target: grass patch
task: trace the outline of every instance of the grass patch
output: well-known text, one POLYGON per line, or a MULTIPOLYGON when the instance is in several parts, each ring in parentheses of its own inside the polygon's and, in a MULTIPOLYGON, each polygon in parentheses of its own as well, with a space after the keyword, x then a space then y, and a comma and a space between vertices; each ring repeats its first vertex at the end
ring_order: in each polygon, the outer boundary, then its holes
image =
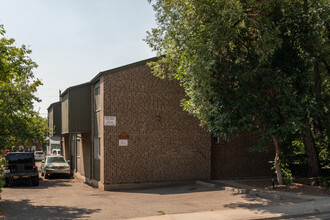
POLYGON ((158 211, 156 212, 160 215, 165 215, 165 212, 163 211, 158 211))

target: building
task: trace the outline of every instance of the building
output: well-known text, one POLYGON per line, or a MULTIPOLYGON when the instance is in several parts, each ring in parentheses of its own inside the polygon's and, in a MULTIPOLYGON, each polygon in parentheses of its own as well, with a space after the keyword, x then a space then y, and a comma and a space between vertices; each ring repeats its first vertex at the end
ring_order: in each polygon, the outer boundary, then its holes
POLYGON ((51 155, 52 150, 57 149, 61 149, 61 144, 60 144, 61 142, 60 137, 53 136, 48 138, 47 139, 47 144, 46 151, 46 155, 51 155))
POLYGON ((234 178, 244 177, 267 176, 271 174, 268 160, 272 160, 273 154, 269 153, 260 154, 247 152, 248 146, 252 146, 255 139, 250 134, 242 135, 233 142, 225 143, 214 139, 211 134, 201 127, 198 119, 185 112, 179 104, 185 96, 184 90, 176 80, 163 80, 154 76, 146 63, 156 58, 152 58, 99 73, 88 83, 68 88, 61 96, 61 130, 63 155, 71 161, 71 166, 77 177, 82 178, 85 182, 105 190, 110 189, 128 187, 138 183, 159 183, 180 181, 234 178))
POLYGON ((91 94, 90 83, 86 83, 80 85, 74 86, 67 89, 61 94, 61 112, 62 118, 61 122, 62 129, 61 133, 62 153, 66 158, 66 159, 70 160, 71 169, 78 173, 83 174, 86 178, 90 178, 91 172, 91 150, 90 150, 92 146, 91 141, 91 94))
POLYGON ((48 124, 50 129, 49 130, 49 137, 47 140, 47 142, 46 155, 50 155, 53 149, 60 149, 61 147, 61 139, 60 141, 62 130, 61 103, 60 101, 52 104, 48 107, 48 124))

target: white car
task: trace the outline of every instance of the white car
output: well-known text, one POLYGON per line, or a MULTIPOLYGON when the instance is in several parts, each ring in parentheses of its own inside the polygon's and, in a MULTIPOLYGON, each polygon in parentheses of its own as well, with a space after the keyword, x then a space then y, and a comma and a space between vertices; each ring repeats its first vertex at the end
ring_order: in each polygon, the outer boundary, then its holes
POLYGON ((50 156, 47 156, 45 160, 42 161, 41 166, 41 175, 44 176, 45 179, 47 179, 49 175, 54 174, 64 174, 68 176, 72 175, 71 174, 70 166, 63 156, 59 156, 54 155, 50 156))
POLYGON ((35 160, 44 160, 45 158, 45 153, 41 151, 36 151, 34 154, 35 160))
POLYGON ((52 151, 52 155, 61 155, 60 149, 53 149, 52 151))

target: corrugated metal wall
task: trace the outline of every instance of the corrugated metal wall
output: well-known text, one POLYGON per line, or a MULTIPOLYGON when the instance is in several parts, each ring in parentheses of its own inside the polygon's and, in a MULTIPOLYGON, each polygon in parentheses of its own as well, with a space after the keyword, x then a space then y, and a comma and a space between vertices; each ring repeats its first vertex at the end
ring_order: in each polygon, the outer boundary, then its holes
POLYGON ((61 110, 62 116, 62 134, 66 134, 69 133, 69 92, 67 92, 62 98, 61 110))
POLYGON ((90 84, 79 87, 73 88, 70 91, 69 113, 69 118, 70 122, 69 131, 75 133, 91 132, 91 99, 90 84))
POLYGON ((54 121, 53 123, 54 119, 53 115, 54 110, 53 112, 53 107, 51 107, 48 111, 48 121, 49 131, 49 135, 50 137, 54 136, 54 121))
POLYGON ((53 136, 60 136, 61 134, 61 130, 62 126, 61 125, 61 102, 58 102, 53 105, 53 123, 54 129, 53 136))

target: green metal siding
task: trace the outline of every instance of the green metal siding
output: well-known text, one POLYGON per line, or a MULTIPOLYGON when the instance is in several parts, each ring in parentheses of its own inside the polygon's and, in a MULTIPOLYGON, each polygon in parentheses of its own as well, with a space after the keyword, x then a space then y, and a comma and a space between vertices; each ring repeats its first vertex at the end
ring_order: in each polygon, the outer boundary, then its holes
POLYGON ((69 92, 67 92, 62 98, 61 104, 62 122, 62 134, 66 134, 69 133, 69 92))
POLYGON ((53 111, 54 113, 53 108, 52 106, 48 111, 48 119, 49 135, 51 137, 55 135, 53 135, 54 133, 54 129, 53 131, 54 127, 54 122, 53 124, 54 119, 53 114, 54 116, 53 111))
POLYGON ((51 137, 56 136, 60 136, 61 134, 61 102, 57 102, 52 104, 51 105, 48 109, 48 117, 49 135, 51 137))
POLYGON ((77 133, 90 132, 91 130, 91 96, 90 85, 88 84, 83 86, 72 88, 70 91, 69 112, 69 131, 73 133, 77 133))
POLYGON ((53 123, 54 129, 53 136, 60 136, 61 134, 62 127, 61 124, 61 102, 58 102, 54 104, 53 109, 53 123))

